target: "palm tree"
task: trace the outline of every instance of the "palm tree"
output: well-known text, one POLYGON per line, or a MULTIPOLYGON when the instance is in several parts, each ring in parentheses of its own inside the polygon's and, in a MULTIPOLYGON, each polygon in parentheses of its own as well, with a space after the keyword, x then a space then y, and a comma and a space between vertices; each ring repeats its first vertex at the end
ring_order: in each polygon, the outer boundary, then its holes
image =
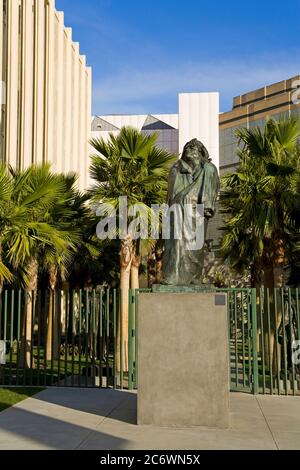
POLYGON ((9 283, 13 281, 13 275, 10 270, 4 258, 3 247, 4 240, 7 229, 12 224, 14 215, 11 207, 11 203, 12 195, 14 190, 12 177, 7 167, 3 165, 0 165, 0 292, 2 291, 4 282, 9 283))
MULTIPOLYGON (((247 265, 251 267, 252 277, 255 287, 263 281, 265 288, 269 288, 273 322, 271 326, 271 346, 269 352, 267 336, 265 342, 266 352, 265 356, 267 360, 273 356, 275 323, 281 324, 282 315, 279 298, 277 319, 274 310, 274 288, 283 287, 283 269, 288 260, 288 247, 291 234, 298 230, 297 225, 297 216, 300 206, 299 182, 300 174, 300 164, 298 144, 300 137, 300 127, 298 119, 294 117, 285 118, 281 118, 278 122, 272 119, 267 120, 265 128, 239 129, 236 134, 239 140, 240 148, 238 152, 240 160, 240 166, 234 174, 223 177, 223 189, 221 193, 221 202, 225 216, 226 227, 222 245, 224 258, 229 260, 233 267, 240 266, 243 270, 247 265)), ((265 332, 269 331, 265 324, 265 332)))
POLYGON ((12 182, 10 200, 11 217, 7 221, 2 240, 2 245, 5 249, 7 259, 15 269, 22 268, 26 274, 24 281, 26 286, 26 305, 22 325, 22 330, 20 364, 31 367, 31 359, 30 355, 33 329, 32 321, 38 278, 39 258, 45 247, 49 250, 68 250, 69 240, 62 231, 47 222, 51 210, 58 199, 62 196, 64 189, 61 179, 52 173, 48 165, 33 166, 23 172, 10 170, 12 182))
POLYGON ((76 186, 77 177, 74 173, 67 175, 57 175, 58 179, 62 183, 64 190, 59 196, 54 204, 47 213, 47 223, 59 230, 60 239, 59 242, 51 245, 44 245, 40 255, 41 262, 43 269, 47 271, 49 292, 47 337, 46 356, 47 360, 57 360, 59 355, 58 344, 58 329, 61 322, 60 313, 60 306, 55 299, 55 294, 59 281, 65 280, 68 274, 68 270, 75 255, 80 238, 80 231, 76 223, 77 211, 75 199, 80 196, 76 186))
MULTIPOLYGON (((157 134, 145 135, 137 130, 129 127, 124 127, 117 136, 110 134, 108 143, 102 139, 92 139, 91 144, 98 154, 93 155, 90 173, 95 182, 91 192, 93 202, 100 204, 111 204, 119 215, 119 196, 127 196, 128 212, 135 205, 139 205, 141 225, 147 225, 153 214, 150 204, 162 204, 166 201, 168 175, 171 165, 176 160, 177 156, 155 146, 157 138, 157 134)), ((138 289, 139 285, 139 270, 141 259, 141 246, 140 241, 133 240, 132 233, 128 230, 121 239, 120 254, 120 283, 123 311, 123 322, 122 327, 124 343, 123 347, 124 353, 124 370, 128 370, 128 360, 126 356, 128 344, 128 314, 129 288, 138 289)), ((133 218, 128 217, 127 226, 131 223, 133 218)), ((117 335, 120 337, 120 327, 117 335)))
POLYGON ((260 240, 255 231, 250 227, 243 223, 243 219, 245 206, 249 206, 250 200, 254 209, 259 207, 258 197, 259 193, 257 187, 258 177, 248 163, 243 161, 241 156, 241 164, 239 170, 233 174, 224 175, 222 179, 222 188, 220 196, 221 210, 219 211, 223 214, 226 224, 222 229, 223 233, 221 254, 224 261, 229 261, 231 268, 240 275, 249 270, 251 287, 258 288, 262 286, 262 257, 263 245, 260 240), (246 197, 245 187, 248 187, 248 196, 245 201, 241 196, 246 197))

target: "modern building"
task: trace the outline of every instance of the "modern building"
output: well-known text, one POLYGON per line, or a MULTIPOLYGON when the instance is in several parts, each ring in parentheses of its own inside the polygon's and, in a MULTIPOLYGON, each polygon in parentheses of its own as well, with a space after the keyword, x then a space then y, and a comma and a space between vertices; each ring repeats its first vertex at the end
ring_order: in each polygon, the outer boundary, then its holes
MULTIPOLYGON (((278 119, 283 116, 295 115, 300 117, 300 74, 285 80, 281 81, 247 93, 239 96, 234 97, 232 110, 222 113, 219 118, 220 122, 220 175, 233 171, 237 168, 238 162, 237 152, 238 144, 235 133, 238 128, 264 127, 267 117, 278 119)), ((216 248, 218 247, 220 238, 222 234, 219 229, 223 224, 221 215, 220 216, 219 211, 211 222, 208 235, 209 239, 213 240, 212 244, 216 248)))
MULTIPOLYGON (((277 119, 284 115, 300 115, 300 75, 288 79, 247 93, 234 98, 232 110, 219 114, 219 93, 188 93, 179 95, 179 114, 165 115, 111 115, 94 117, 92 121, 92 136, 107 139, 110 132, 117 134, 122 126, 132 126, 141 130, 145 133, 158 132, 158 145, 172 152, 181 154, 184 144, 191 139, 196 137, 204 142, 208 149, 213 161, 219 169, 221 175, 236 170, 238 163, 237 151, 238 143, 234 133, 238 128, 245 127, 250 128, 256 126, 263 127, 268 116, 277 119), (297 94, 298 100, 294 101, 297 94)), ((221 233, 219 229, 223 224, 222 218, 218 210, 216 216, 211 220, 207 236, 216 251, 220 242, 221 233)))
POLYGON ((0 79, 1 87, 0 94, 1 104, 0 127, 0 161, 22 169, 33 163, 51 162, 53 171, 66 173, 72 171, 78 172, 80 188, 85 188, 88 183, 88 160, 91 116, 91 68, 86 66, 86 57, 80 54, 79 44, 72 41, 72 29, 64 26, 64 13, 56 11, 54 0, 0 0, 0 79))
POLYGON ((215 165, 219 168, 219 93, 185 93, 179 95, 179 99, 178 114, 128 115, 117 115, 95 116, 92 122, 92 136, 95 138, 99 137, 108 138, 109 133, 117 134, 123 126, 131 126, 136 128, 147 134, 156 132, 158 136, 157 146, 168 149, 171 153, 181 154, 184 146, 190 139, 197 138, 205 144, 215 165))
POLYGON ((298 104, 295 99, 297 87, 300 87, 300 75, 296 76, 282 81, 247 93, 243 95, 237 96, 233 100, 233 107, 230 111, 220 114, 220 170, 221 174, 234 170, 238 162, 236 154, 237 146, 237 141, 235 135, 235 131, 239 128, 245 127, 249 128, 257 126, 263 127, 268 116, 278 120, 280 116, 287 115, 296 115, 300 117, 300 92, 298 95, 298 104))

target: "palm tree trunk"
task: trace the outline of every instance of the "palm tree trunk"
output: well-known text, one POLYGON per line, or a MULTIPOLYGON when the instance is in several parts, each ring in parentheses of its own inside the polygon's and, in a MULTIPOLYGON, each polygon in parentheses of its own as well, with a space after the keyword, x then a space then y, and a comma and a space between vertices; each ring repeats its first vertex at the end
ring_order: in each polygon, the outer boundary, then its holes
POLYGON ((272 367, 274 375, 277 372, 276 369, 281 367, 281 348, 280 344, 275 345, 275 335, 276 329, 279 329, 282 319, 282 313, 280 291, 275 291, 275 288, 279 288, 282 287, 281 281, 282 283, 281 269, 277 270, 274 264, 269 264, 265 266, 264 273, 265 298, 264 305, 264 342, 265 364, 266 370, 270 371, 272 367), (270 339, 269 336, 269 325, 267 312, 269 307, 270 310, 270 339), (267 304, 267 300, 266 289, 269 289, 269 306, 267 304))
POLYGON ((140 256, 135 254, 133 257, 131 265, 131 288, 134 292, 135 291, 138 289, 139 289, 139 270, 141 262, 141 260, 140 256))
POLYGON ((148 272, 148 287, 151 287, 150 288, 155 284, 160 284, 162 280, 163 276, 162 267, 163 253, 163 249, 160 244, 156 241, 155 247, 152 248, 151 251, 148 256, 147 270, 148 272))
MULTIPOLYGON (((136 253, 134 253, 131 266, 131 287, 134 297, 136 292, 139 288, 139 272, 141 261, 141 257, 136 253)), ((132 322, 132 327, 135 332, 135 312, 133 309, 132 322)), ((133 357, 136 358, 136 354, 135 341, 133 341, 132 348, 133 353, 133 357)))
POLYGON ((160 284, 162 280, 163 276, 162 266, 163 258, 163 250, 161 246, 157 246, 159 245, 157 243, 155 249, 156 270, 155 282, 156 284, 160 284))
POLYGON ((121 372, 121 346, 122 348, 122 366, 123 372, 128 372, 128 337, 129 303, 129 298, 130 278, 133 255, 133 244, 131 236, 127 236, 121 243, 120 260, 120 281, 121 297, 122 319, 122 323, 121 321, 120 308, 118 315, 117 344, 117 371, 121 372), (121 343, 121 331, 122 333, 122 346, 121 343))
POLYGON ((34 359, 31 355, 31 350, 33 350, 33 337, 32 333, 33 329, 34 315, 35 300, 37 287, 38 273, 38 264, 36 259, 31 259, 28 268, 28 273, 29 280, 28 285, 26 291, 26 297, 25 310, 22 323, 22 331, 19 360, 21 368, 25 367, 26 368, 34 367, 34 359))
POLYGON ((156 276, 156 262, 154 249, 153 248, 149 254, 148 253, 147 264, 147 285, 150 289, 155 282, 156 276))
MULTIPOLYGON (((273 371, 275 372, 276 366, 281 371, 281 363, 282 349, 280 344, 277 345, 278 354, 275 354, 275 331, 279 329, 283 319, 284 314, 282 306, 280 289, 284 288, 284 277, 285 251, 283 239, 279 239, 275 244, 276 248, 276 252, 275 261, 272 267, 273 273, 272 271, 273 285, 272 294, 270 302, 271 306, 271 327, 270 352, 268 345, 268 335, 267 324, 265 327, 265 353, 267 349, 268 353, 267 355, 269 370, 272 364, 273 371), (277 309, 275 309, 275 296, 277 297, 276 300, 277 309)), ((266 321, 266 314, 265 316, 264 315, 266 321)))
POLYGON ((57 283, 57 267, 53 265, 49 271, 49 283, 50 287, 49 308, 48 315, 47 334, 46 357, 47 361, 58 360, 59 356, 58 345, 58 316, 60 309, 58 305, 57 306, 55 291, 57 283), (51 350, 53 345, 53 351, 51 350))
MULTIPOLYGON (((259 312, 260 310, 260 290, 262 283, 262 273, 259 262, 258 262, 251 264, 250 271, 250 278, 251 286, 256 292, 256 311, 259 312)), ((261 348, 261 340, 260 342, 261 334, 262 330, 260 322, 260 315, 257 315, 257 351, 260 352, 261 348)))
POLYGON ((47 361, 54 360, 58 360, 60 352, 58 342, 58 321, 62 321, 59 317, 61 311, 60 306, 56 301, 56 294, 55 290, 50 289, 49 302, 48 318, 47 327, 46 350, 46 357, 47 361))
POLYGON ((251 287, 254 288, 259 289, 262 285, 262 274, 261 263, 257 262, 257 263, 251 265, 250 269, 251 287))

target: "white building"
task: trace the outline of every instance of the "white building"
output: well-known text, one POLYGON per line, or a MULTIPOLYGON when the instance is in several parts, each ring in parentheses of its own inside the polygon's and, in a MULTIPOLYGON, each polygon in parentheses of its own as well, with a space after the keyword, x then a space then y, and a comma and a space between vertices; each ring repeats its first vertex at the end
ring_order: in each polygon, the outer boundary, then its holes
POLYGON ((109 133, 117 134, 123 126, 131 126, 140 130, 145 133, 158 133, 158 145, 163 148, 167 148, 170 152, 181 154, 185 144, 192 139, 196 138, 203 142, 207 148, 214 164, 219 168, 219 93, 184 93, 179 95, 179 99, 178 114, 126 115, 105 115, 93 117, 92 126, 92 138, 101 137, 108 140, 109 133))
POLYGON ((0 0, 0 97, 1 101, 0 124, 0 161, 22 170, 33 163, 51 162, 53 171, 66 173, 71 171, 79 174, 79 184, 82 189, 88 186, 89 147, 91 114, 91 68, 86 66, 86 57, 80 53, 79 43, 73 41, 71 28, 64 27, 64 13, 56 10, 54 0, 0 0))

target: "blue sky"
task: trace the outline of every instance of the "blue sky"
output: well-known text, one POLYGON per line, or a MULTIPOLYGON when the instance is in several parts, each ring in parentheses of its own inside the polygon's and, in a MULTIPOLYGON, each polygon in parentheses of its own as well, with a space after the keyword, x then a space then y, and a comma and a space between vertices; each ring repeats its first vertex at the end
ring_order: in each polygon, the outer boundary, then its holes
POLYGON ((93 66, 93 110, 94 114, 127 113, 177 113, 177 93, 182 92, 221 91, 221 111, 230 110, 233 96, 300 73, 300 19, 300 0, 252 0, 247 2, 228 0, 220 1, 180 0, 56 0, 56 8, 65 11, 65 24, 73 28, 73 39, 81 43, 81 52, 87 55, 89 65, 93 66))

